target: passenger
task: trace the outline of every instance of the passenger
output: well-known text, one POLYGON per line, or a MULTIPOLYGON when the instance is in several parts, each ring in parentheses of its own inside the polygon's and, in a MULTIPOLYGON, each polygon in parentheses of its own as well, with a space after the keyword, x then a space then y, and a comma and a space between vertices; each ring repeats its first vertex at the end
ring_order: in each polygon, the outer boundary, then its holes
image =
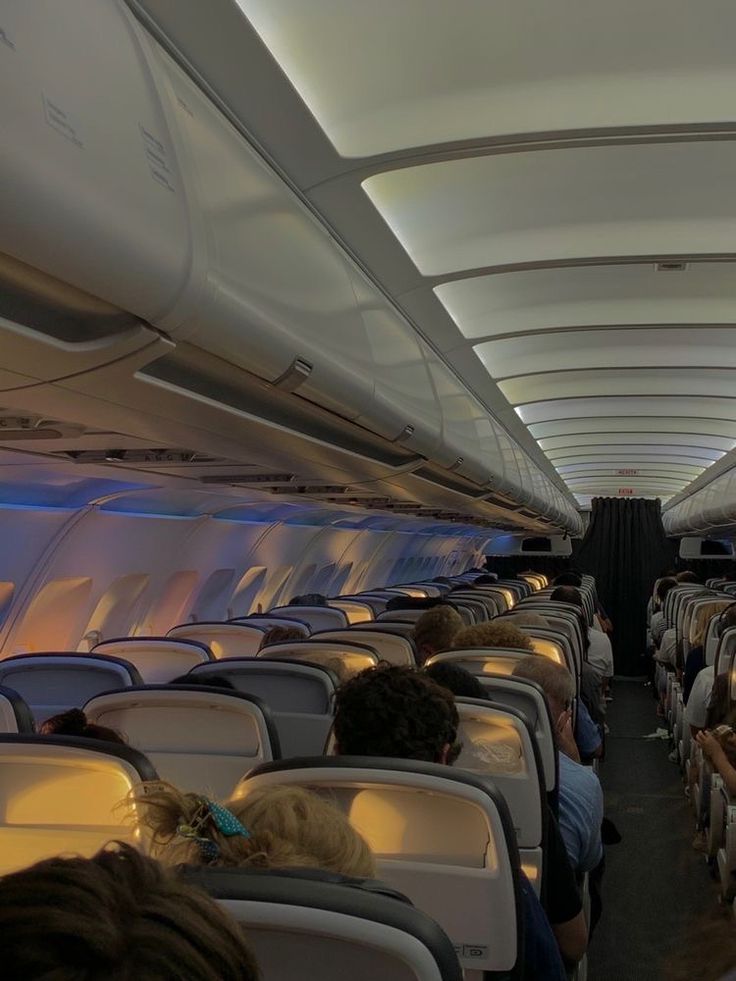
POLYGON ((225 677, 214 674, 195 673, 182 675, 170 681, 169 684, 174 685, 187 685, 216 688, 231 690, 236 691, 236 687, 230 680, 225 677))
POLYGON ((731 725, 721 725, 712 730, 704 730, 697 733, 696 741, 722 778, 729 795, 732 797, 736 795, 736 733, 731 725))
MULTIPOLYGON (((457 740, 459 718, 452 694, 424 674, 405 667, 382 665, 363 672, 341 688, 336 694, 334 730, 337 755, 378 756, 453 765, 461 750, 457 740)), ((527 879, 522 874, 525 932, 525 979, 564 978, 558 951, 572 964, 581 958, 587 946, 587 928, 573 873, 560 841, 556 821, 549 814, 550 846, 546 858, 550 886, 547 897, 547 920, 527 879), (557 947, 549 931, 550 922, 557 941, 557 947)))
POLYGON ((579 589, 582 584, 582 576, 578 573, 571 571, 565 571, 557 576, 553 581, 553 586, 571 586, 579 589))
POLYGON ((416 648, 416 656, 417 664, 422 665, 430 657, 436 653, 450 648, 456 634, 463 629, 464 623, 458 612, 452 607, 446 604, 437 606, 423 614, 415 623, 412 635, 416 648))
POLYGON ((305 640, 308 635, 308 631, 304 628, 296 624, 292 626, 275 625, 264 632, 259 651, 266 647, 278 644, 305 640))
MULTIPOLYGON (((685 708, 685 716, 693 737, 699 730, 707 727, 711 728, 723 722, 730 708, 730 697, 727 675, 723 676, 724 680, 717 685, 715 683, 715 665, 710 665, 702 668, 693 678, 685 708)), ((716 631, 719 637, 727 629, 736 626, 736 602, 726 608, 720 615, 716 631)), ((689 657, 686 669, 690 662, 689 657)))
POLYGON ((324 595, 316 593, 308 593, 306 594, 298 595, 292 598, 287 605, 292 606, 320 607, 324 607, 328 606, 327 598, 324 595))
POLYGON ((677 580, 673 577, 666 577, 659 580, 656 590, 655 602, 655 606, 650 623, 650 633, 655 647, 659 646, 663 634, 666 627, 664 615, 664 604, 667 595, 672 588, 677 585, 677 580))
POLYGON ((0 879, 0 927, 3 977, 28 981, 76 981, 96 979, 108 981, 257 981, 260 972, 239 927, 216 901, 127 845, 119 844, 100 851, 92 858, 51 858, 0 879))
MULTIPOLYGON (((598 674, 601 679, 604 696, 614 672, 613 654, 610 640, 605 633, 588 627, 583 614, 581 621, 583 632, 583 637, 588 639, 587 661, 598 674)), ((557 586, 550 597, 551 601, 569 604, 578 608, 582 613, 584 609, 583 600, 579 590, 570 586, 557 586)))
POLYGON ((120 745, 127 745, 126 741, 120 733, 108 727, 97 725, 88 721, 84 712, 79 709, 72 709, 46 719, 38 728, 39 735, 51 735, 70 736, 108 741, 120 745))
POLYGON ((695 572, 691 570, 685 570, 678 573, 675 577, 678 584, 700 584, 701 580, 695 572))
POLYGON ((442 687, 452 692, 455 696, 487 700, 488 694, 478 677, 472 674, 467 670, 450 661, 441 661, 425 668, 424 673, 442 687))
POLYGON ((560 827, 573 867, 580 873, 592 871, 603 859, 601 828, 603 817, 603 793, 598 778, 591 768, 582 766, 572 730, 572 702, 575 696, 575 683, 568 670, 550 659, 531 656, 518 663, 512 672, 513 676, 532 680, 541 686, 545 694, 555 727, 556 740, 559 751, 559 815, 560 827))
POLYGON ((495 586, 498 581, 499 576, 495 573, 483 573, 474 580, 471 585, 473 587, 478 587, 495 586))
POLYGON ((277 785, 255 790, 246 797, 221 804, 205 796, 182 792, 169 784, 148 783, 131 795, 131 805, 136 807, 139 824, 152 835, 152 853, 166 865, 188 864, 267 869, 312 868, 354 877, 371 878, 375 877, 375 864, 370 848, 337 807, 309 790, 297 786, 277 785))
POLYGON ((530 638, 506 618, 497 617, 490 621, 483 623, 465 627, 456 634, 453 641, 452 647, 456 649, 463 648, 503 648, 533 652, 533 646, 530 638))
POLYGON ((445 602, 443 598, 439 597, 412 597, 404 595, 397 595, 388 600, 386 607, 386 612, 390 611, 416 609, 431 609, 441 605, 445 602))

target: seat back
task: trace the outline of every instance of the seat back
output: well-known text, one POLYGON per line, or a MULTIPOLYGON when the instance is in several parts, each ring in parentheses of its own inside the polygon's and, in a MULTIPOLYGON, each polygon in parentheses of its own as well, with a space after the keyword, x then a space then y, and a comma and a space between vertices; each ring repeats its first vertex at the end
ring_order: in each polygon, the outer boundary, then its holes
POLYGON ((719 639, 716 651, 714 666, 716 676, 727 673, 732 670, 734 658, 736 651, 736 627, 732 627, 724 630, 719 639))
POLYGON ((425 661, 425 667, 444 661, 450 661, 473 674, 480 675, 487 673, 506 675, 511 675, 517 663, 532 655, 528 651, 500 648, 467 648, 437 653, 425 661))
POLYGON ((237 690, 260 698, 269 708, 278 733, 282 759, 304 754, 317 755, 323 752, 333 719, 333 699, 338 680, 330 670, 319 665, 297 661, 261 657, 254 659, 224 659, 209 666, 204 664, 190 672, 190 676, 222 677, 234 685, 237 690))
POLYGON ((377 615, 375 622, 380 623, 384 621, 393 621, 407 623, 415 623, 428 609, 418 609, 408 608, 406 609, 396 609, 388 610, 377 615))
POLYGON ((50 717, 73 708, 80 708, 92 696, 104 691, 142 683, 142 679, 134 664, 117 658, 71 653, 40 653, 17 655, 0 661, 0 684, 12 688, 22 697, 31 710, 37 723, 43 722, 50 717))
POLYGON ((345 613, 349 624, 362 623, 374 620, 374 613, 372 607, 366 602, 362 602, 356 599, 330 598, 327 604, 332 608, 340 610, 345 613))
POLYGON ((285 619, 293 618, 308 625, 311 633, 327 630, 347 627, 349 623, 347 614, 341 609, 332 607, 287 606, 274 608, 268 612, 285 619))
POLYGON ((130 745, 148 757, 162 778, 185 790, 204 792, 220 799, 228 797, 243 774, 257 765, 280 757, 279 739, 270 712, 260 699, 240 693, 195 686, 152 685, 125 689, 96 696, 85 705, 84 709, 90 721, 124 733, 130 745))
POLYGON ((178 625, 168 630, 167 637, 171 639, 194 641, 207 647, 215 659, 236 656, 255 656, 260 647, 266 628, 251 621, 246 623, 204 621, 196 623, 178 625))
POLYGON ((281 644, 271 645, 263 651, 263 656, 272 659, 286 658, 290 660, 301 661, 326 667, 336 675, 341 682, 346 680, 363 670, 378 664, 379 658, 375 650, 367 645, 344 641, 334 641, 330 640, 314 641, 310 638, 304 641, 288 642, 281 644))
POLYGON ((714 598, 694 600, 689 616, 689 623, 683 625, 683 629, 687 628, 687 634, 685 638, 684 653, 688 653, 689 649, 697 645, 699 640, 703 641, 704 652, 707 640, 707 629, 711 619, 716 618, 726 608, 732 604, 732 600, 726 597, 714 598))
POLYGON ((480 777, 491 777, 495 786, 502 794, 508 806, 525 870, 529 866, 541 874, 543 830, 543 808, 546 804, 541 769, 541 759, 532 728, 523 713, 510 707, 479 699, 457 698, 456 703, 460 721, 457 738, 462 744, 462 751, 454 765, 458 769, 473 773, 480 777))
POLYGON ((383 632, 387 631, 411 639, 413 647, 414 622, 400 622, 388 619, 386 620, 361 623, 356 629, 368 632, 376 631, 383 632))
POLYGON ((528 679, 490 674, 484 674, 478 676, 490 700, 495 704, 510 708, 521 713, 527 721, 533 733, 538 750, 544 787, 548 794, 555 796, 558 785, 558 752, 556 746, 554 726, 546 698, 541 686, 528 679))
POLYGON ((236 789, 236 797, 244 797, 257 788, 284 783, 303 785, 325 795, 344 811, 375 853, 380 878, 406 895, 445 930, 455 946, 464 969, 514 972, 519 962, 520 885, 518 852, 507 806, 490 781, 437 764, 401 760, 359 757, 305 758, 262 766, 247 776, 236 789))
POLYGON ((277 617, 272 617, 267 614, 262 615, 253 615, 246 617, 232 618, 229 622, 238 625, 242 625, 248 627, 260 628, 262 632, 261 640, 259 644, 259 649, 265 633, 273 627, 301 628, 305 638, 309 636, 310 630, 307 624, 297 620, 289 618, 277 617))
POLYGON ((15 733, 32 734, 35 730, 33 715, 29 707, 19 693, 13 689, 0 685, 0 733, 15 733))
POLYGON ((157 773, 144 755, 129 747, 87 738, 1 734, 0 739, 0 875, 23 868, 40 860, 63 852, 90 856, 110 840, 122 840, 140 848, 140 840, 119 804, 142 780, 157 780, 157 773))
POLYGON ((179 676, 186 673, 197 664, 211 661, 212 657, 208 648, 200 643, 164 637, 137 637, 116 639, 103 642, 95 646, 91 653, 101 656, 107 656, 124 659, 135 665, 145 684, 166 683, 179 676))
POLYGON ((414 646, 412 641, 398 633, 394 633, 389 629, 383 632, 379 630, 362 630, 358 627, 353 627, 343 630, 318 632, 312 636, 312 640, 323 640, 346 641, 353 643, 362 643, 373 649, 380 659, 395 665, 415 666, 414 646))
POLYGON ((424 913, 392 895, 383 894, 356 880, 341 880, 340 876, 324 876, 312 871, 280 873, 238 869, 188 868, 185 877, 215 897, 244 928, 263 977, 280 981, 303 981, 307 964, 309 976, 325 981, 428 981, 462 981, 462 971, 452 944, 440 927, 424 913))

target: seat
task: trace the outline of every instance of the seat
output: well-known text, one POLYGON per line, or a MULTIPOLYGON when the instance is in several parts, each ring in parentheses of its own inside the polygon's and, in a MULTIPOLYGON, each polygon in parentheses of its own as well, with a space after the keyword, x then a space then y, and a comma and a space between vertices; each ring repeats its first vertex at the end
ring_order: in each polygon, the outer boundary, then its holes
POLYGON ((323 666, 330 670, 343 682, 361 671, 378 664, 379 658, 375 650, 367 645, 344 641, 334 641, 330 640, 314 641, 310 639, 303 641, 294 641, 271 645, 263 651, 263 656, 272 659, 286 658, 290 660, 300 661, 323 666))
POLYGON ((255 696, 195 686, 175 685, 152 685, 124 689, 99 695, 87 702, 84 709, 90 721, 124 733, 130 745, 148 756, 162 778, 185 790, 205 792, 219 798, 228 798, 242 775, 257 764, 280 758, 279 740, 275 725, 265 704, 255 696))
POLYGON ((375 618, 372 607, 366 602, 362 602, 356 599, 334 598, 329 598, 328 605, 332 608, 341 610, 345 613, 349 624, 361 623, 371 621, 375 618))
POLYGON ((267 614, 262 615, 253 615, 246 617, 233 618, 227 622, 231 623, 260 628, 264 634, 273 627, 302 628, 304 637, 309 636, 310 630, 307 624, 290 618, 272 617, 267 614))
POLYGON ((324 640, 345 641, 365 644, 374 650, 380 659, 395 665, 403 665, 410 666, 415 665, 415 651, 413 643, 405 636, 387 629, 383 632, 379 630, 363 630, 358 626, 343 630, 323 631, 312 635, 312 640, 324 640))
POLYGON ((362 631, 377 631, 381 632, 388 631, 406 637, 413 641, 414 630, 415 626, 414 622, 403 622, 387 619, 387 620, 367 622, 360 624, 358 629, 362 631))
POLYGON ((428 610, 425 608, 416 609, 412 608, 405 609, 394 609, 383 612, 376 616, 376 623, 380 623, 386 621, 393 621, 407 623, 414 623, 428 610))
POLYGON ((500 648, 468 648, 442 652, 431 656, 425 663, 425 667, 444 661, 449 661, 475 674, 491 673, 505 675, 511 675, 517 663, 527 657, 531 656, 529 651, 500 648))
POLYGON ((295 619, 308 625, 311 633, 327 630, 347 627, 349 623, 347 615, 343 610, 331 607, 288 606, 272 608, 268 613, 286 619, 295 619))
POLYGON ((286 981, 303 981, 307 964, 309 976, 325 981, 430 981, 462 981, 462 971, 452 943, 438 925, 424 913, 390 894, 363 887, 361 882, 310 870, 282 872, 237 869, 187 868, 184 876, 219 900, 231 915, 243 926, 264 978, 286 981))
POLYGON ((0 661, 0 684, 12 688, 22 697, 31 710, 37 724, 50 717, 73 708, 80 708, 89 698, 101 692, 126 686, 143 684, 141 676, 133 664, 120 658, 96 656, 92 654, 62 653, 19 654, 0 661))
POLYGON ((328 669, 319 665, 288 660, 260 657, 255 659, 245 658, 224 659, 209 665, 201 665, 190 672, 192 678, 203 675, 216 678, 221 677, 233 684, 237 690, 260 698, 269 708, 278 733, 282 759, 304 754, 317 755, 323 752, 333 719, 333 700, 338 681, 337 677, 328 669))
POLYGON ((522 712, 510 707, 479 699, 457 698, 456 703, 460 722, 457 739, 463 744, 454 768, 475 774, 481 778, 491 778, 496 789, 503 795, 511 815, 523 870, 539 895, 542 884, 543 849, 546 802, 540 754, 531 725, 522 712))
POLYGON ((361 757, 336 757, 328 758, 305 758, 260 766, 240 782, 235 797, 244 797, 257 788, 285 783, 303 785, 327 796, 345 812, 356 829, 363 835, 376 856, 379 877, 409 897, 417 907, 437 921, 452 940, 463 968, 470 971, 507 971, 515 978, 520 959, 518 852, 508 808, 491 781, 441 765, 414 761, 361 757))
POLYGON ((236 656, 255 656, 260 647, 266 628, 249 621, 245 623, 203 621, 197 623, 177 625, 168 631, 167 637, 171 639, 191 640, 206 646, 211 652, 215 659, 236 656))
POLYGON ((143 754, 129 747, 87 738, 1 734, 0 739, 0 874, 11 872, 60 853, 73 853, 89 857, 110 840, 121 840, 141 848, 141 841, 119 804, 141 781, 157 780, 156 771, 143 754))
POLYGON ((19 693, 13 689, 0 685, 0 733, 19 733, 30 734, 35 731, 33 715, 29 707, 19 693))
POLYGON ((179 676, 186 673, 197 664, 212 661, 212 656, 207 646, 193 641, 163 637, 135 637, 110 640, 96 645, 90 653, 100 656, 110 656, 126 660, 135 665, 145 684, 166 683, 179 676))

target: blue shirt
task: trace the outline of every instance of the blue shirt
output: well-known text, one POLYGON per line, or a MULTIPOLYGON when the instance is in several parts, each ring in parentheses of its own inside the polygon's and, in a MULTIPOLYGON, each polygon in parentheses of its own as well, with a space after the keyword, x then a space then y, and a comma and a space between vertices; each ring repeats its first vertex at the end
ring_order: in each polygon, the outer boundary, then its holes
POLYGON ((576 870, 582 873, 590 871, 597 866, 603 856, 601 837, 601 825, 603 817, 603 796, 601 786, 597 776, 590 767, 581 766, 560 751, 559 756, 559 826, 571 863, 576 870))
POLYGON ((592 757, 601 746, 601 736, 599 728, 593 721, 587 708, 579 698, 577 704, 577 717, 574 738, 582 758, 592 757))
POLYGON ((521 872, 521 890, 524 946, 524 981, 566 981, 566 975, 559 949, 552 929, 540 902, 526 876, 521 872))

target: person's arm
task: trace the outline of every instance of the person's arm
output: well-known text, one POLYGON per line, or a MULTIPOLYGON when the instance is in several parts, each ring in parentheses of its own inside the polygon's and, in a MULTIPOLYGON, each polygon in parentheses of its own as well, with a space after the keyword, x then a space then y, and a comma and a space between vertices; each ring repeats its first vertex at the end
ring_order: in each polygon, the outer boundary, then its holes
POLYGON ((572 964, 578 963, 587 950, 588 942, 588 927, 583 909, 574 918, 566 922, 552 925, 552 929, 561 953, 566 962, 572 964))
POLYGON ((695 736, 696 741, 722 778, 730 796, 736 796, 736 770, 729 762, 720 744, 713 734, 707 731, 701 731, 695 736))
POLYGON ((544 906, 561 954, 568 964, 575 964, 581 959, 587 948, 588 940, 588 928, 583 909, 582 898, 558 823, 549 808, 547 814, 547 833, 545 845, 545 857, 544 906))
POLYGON ((557 743, 559 750, 579 764, 580 762, 580 754, 574 736, 572 725, 572 711, 569 709, 561 713, 557 721, 556 729, 557 743))

